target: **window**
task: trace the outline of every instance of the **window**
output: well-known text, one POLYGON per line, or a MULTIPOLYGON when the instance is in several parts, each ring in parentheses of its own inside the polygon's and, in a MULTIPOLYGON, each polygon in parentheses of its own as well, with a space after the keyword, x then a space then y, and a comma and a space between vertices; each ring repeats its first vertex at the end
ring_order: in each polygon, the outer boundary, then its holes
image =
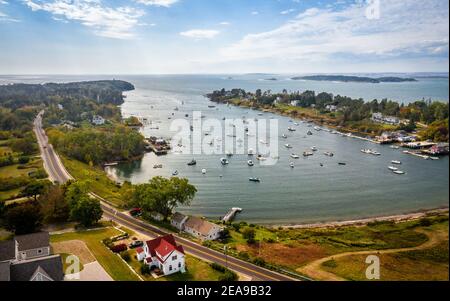
POLYGON ((178 263, 178 267, 181 268, 181 263, 178 263))
POLYGON ((169 265, 169 271, 172 271, 172 265, 169 265))
POLYGON ((177 256, 175 255, 176 256, 172 256, 172 260, 177 260, 177 256))
POLYGON ((42 253, 42 249, 38 249, 37 253, 38 251, 38 254, 40 254, 42 253))

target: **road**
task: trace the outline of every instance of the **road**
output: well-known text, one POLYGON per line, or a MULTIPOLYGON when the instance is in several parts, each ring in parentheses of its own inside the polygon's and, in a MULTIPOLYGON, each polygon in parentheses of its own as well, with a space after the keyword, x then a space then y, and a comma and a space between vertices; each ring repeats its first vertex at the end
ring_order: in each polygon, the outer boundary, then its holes
MULTIPOLYGON (((186 252, 200 259, 220 264, 234 271, 249 277, 253 280, 264 281, 291 281, 298 280, 288 276, 260 267, 233 257, 227 256, 223 253, 207 248, 199 244, 174 234, 177 243, 182 245, 186 252)), ((57 154, 48 142, 48 138, 42 127, 42 117, 45 111, 41 111, 37 116, 34 122, 34 130, 36 134, 44 163, 44 166, 51 180, 60 183, 64 183, 73 178, 66 170, 57 154)), ((132 217, 126 213, 120 212, 105 200, 99 196, 91 193, 92 196, 100 200, 105 217, 114 221, 119 224, 151 237, 155 237, 169 234, 169 232, 132 217)))

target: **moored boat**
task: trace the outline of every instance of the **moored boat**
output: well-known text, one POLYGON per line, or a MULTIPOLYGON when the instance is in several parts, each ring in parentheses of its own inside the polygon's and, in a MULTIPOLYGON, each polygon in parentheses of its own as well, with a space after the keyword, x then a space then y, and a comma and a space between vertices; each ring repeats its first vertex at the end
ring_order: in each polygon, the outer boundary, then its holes
POLYGON ((254 162, 252 160, 248 160, 247 162, 248 166, 254 166, 254 162))
POLYGON ((222 165, 228 165, 229 163, 229 161, 225 158, 221 158, 220 161, 222 165))
POLYGON ((249 181, 254 182, 258 182, 262 181, 258 178, 254 177, 250 178, 249 177, 249 181))
POLYGON ((394 164, 401 165, 402 164, 401 161, 396 160, 392 160, 391 163, 394 164))
POLYGON ((186 164, 189 166, 193 166, 197 164, 196 160, 194 159, 191 160, 191 161, 186 164))
POLYGON ((295 154, 291 154, 291 156, 290 154, 291 158, 295 159, 299 159, 299 155, 295 154))

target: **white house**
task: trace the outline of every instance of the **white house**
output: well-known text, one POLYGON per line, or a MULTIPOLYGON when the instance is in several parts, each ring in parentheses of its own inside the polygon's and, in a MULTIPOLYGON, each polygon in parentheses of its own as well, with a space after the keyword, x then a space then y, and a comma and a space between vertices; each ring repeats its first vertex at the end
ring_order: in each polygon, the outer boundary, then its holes
POLYGON ((223 228, 215 224, 197 217, 190 216, 185 222, 183 231, 188 233, 203 240, 214 240, 219 238, 223 229, 223 228))
POLYGON ((171 235, 167 235, 145 242, 143 247, 137 249, 137 259, 144 262, 146 264, 151 268, 157 268, 165 275, 169 275, 178 272, 185 273, 185 255, 183 247, 177 245, 173 236, 171 235))
POLYGON ((334 105, 328 104, 330 105, 326 105, 325 109, 330 112, 336 112, 338 109, 336 105, 334 105))
POLYGON ((400 123, 400 119, 396 117, 390 116, 384 116, 382 113, 378 112, 372 114, 372 121, 380 123, 384 123, 393 125, 397 125, 400 123))
POLYGON ((290 105, 293 106, 297 106, 299 102, 298 100, 294 100, 292 101, 291 101, 290 105))
POLYGON ((92 123, 95 125, 101 125, 105 124, 105 119, 102 117, 98 115, 94 115, 96 116, 93 116, 92 123))
POLYGON ((178 212, 175 212, 172 217, 171 220, 171 225, 181 231, 184 229, 184 225, 187 220, 189 217, 178 212))

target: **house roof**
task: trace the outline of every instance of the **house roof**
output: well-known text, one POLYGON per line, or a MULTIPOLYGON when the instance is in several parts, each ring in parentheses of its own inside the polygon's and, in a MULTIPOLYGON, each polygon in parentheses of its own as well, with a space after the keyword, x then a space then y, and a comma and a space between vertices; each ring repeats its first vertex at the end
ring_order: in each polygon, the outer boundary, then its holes
POLYGON ((9 281, 10 279, 10 263, 8 262, 0 262, 0 281, 9 281))
POLYGON ((1 241, 0 244, 0 262, 3 261, 15 259, 15 242, 12 240, 8 240, 10 241, 1 241))
POLYGON ((49 277, 55 281, 61 281, 64 279, 64 275, 62 261, 60 254, 47 257, 30 260, 20 261, 10 265, 10 277, 11 281, 29 281, 37 272, 42 270, 45 271, 45 275, 49 277))
POLYGON ((186 217, 185 215, 178 212, 175 212, 172 216, 172 221, 177 223, 181 223, 186 217))
POLYGON ((171 235, 165 235, 167 236, 162 236, 152 240, 147 241, 146 243, 148 247, 151 256, 156 256, 161 261, 163 260, 159 257, 164 257, 176 250, 184 254, 184 250, 182 246, 177 245, 173 236, 171 235))
POLYGON ((136 252, 139 254, 144 252, 143 248, 142 247, 138 247, 137 249, 136 247, 136 252))
POLYGON ((215 228, 220 228, 217 225, 197 217, 189 217, 185 224, 185 228, 189 228, 194 230, 202 235, 206 236, 215 228))
POLYGON ((15 239, 18 243, 18 247, 19 251, 27 250, 45 247, 49 247, 50 243, 50 237, 48 232, 39 232, 37 233, 29 234, 16 236, 15 239))

